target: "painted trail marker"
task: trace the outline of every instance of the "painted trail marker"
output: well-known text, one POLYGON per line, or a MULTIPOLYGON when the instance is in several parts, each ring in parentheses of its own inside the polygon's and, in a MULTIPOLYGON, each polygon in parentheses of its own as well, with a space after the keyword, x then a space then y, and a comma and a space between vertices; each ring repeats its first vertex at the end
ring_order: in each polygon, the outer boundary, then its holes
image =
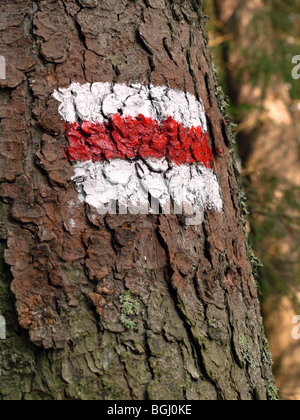
POLYGON ((69 141, 67 153, 69 159, 75 163, 74 179, 80 200, 96 208, 100 214, 128 214, 157 214, 161 212, 165 214, 185 214, 188 225, 197 225, 203 222, 205 208, 219 212, 222 210, 222 201, 217 178, 213 170, 213 156, 207 140, 207 125, 203 103, 190 94, 169 89, 165 87, 146 86, 139 84, 129 86, 122 84, 97 83, 81 85, 74 82, 69 88, 56 91, 53 96, 62 103, 58 109, 65 121, 66 135, 69 141))

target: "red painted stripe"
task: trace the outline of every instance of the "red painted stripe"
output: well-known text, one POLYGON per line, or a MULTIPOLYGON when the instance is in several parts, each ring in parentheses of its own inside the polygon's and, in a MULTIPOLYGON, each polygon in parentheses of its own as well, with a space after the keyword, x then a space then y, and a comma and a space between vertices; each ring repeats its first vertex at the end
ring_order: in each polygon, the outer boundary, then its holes
POLYGON ((203 133, 201 127, 195 127, 187 128, 170 117, 161 122, 140 115, 136 118, 128 117, 124 118, 119 114, 114 114, 108 122, 95 124, 85 121, 80 126, 76 123, 65 125, 66 135, 70 144, 67 151, 70 160, 75 161, 85 161, 89 160, 96 161, 110 160, 115 158, 134 159, 150 157, 159 158, 165 157, 179 164, 198 162, 204 163, 207 168, 212 167, 214 159, 210 148, 208 144, 207 135, 203 133))

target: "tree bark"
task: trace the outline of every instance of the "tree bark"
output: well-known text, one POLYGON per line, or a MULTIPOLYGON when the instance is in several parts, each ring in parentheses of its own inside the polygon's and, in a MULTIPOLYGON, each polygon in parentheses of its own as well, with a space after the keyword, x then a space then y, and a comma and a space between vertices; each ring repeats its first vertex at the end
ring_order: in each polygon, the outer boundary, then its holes
POLYGON ((74 0, 14 1, 2 0, 0 8, 0 52, 7 60, 7 79, 1 81, 1 152, 0 156, 1 244, 0 312, 7 320, 7 339, 0 342, 0 398, 6 400, 154 399, 163 400, 247 400, 276 398, 269 351, 262 325, 253 268, 245 232, 245 219, 242 195, 230 149, 230 132, 207 41, 201 4, 199 0, 114 0, 74 0), (224 212, 206 211, 203 225, 186 227, 176 215, 99 216, 93 208, 80 203, 72 181, 73 168, 60 151, 67 143, 58 109, 59 104, 51 94, 60 87, 68 87, 71 82, 149 83, 188 92, 203 100, 209 129, 209 141, 216 158, 214 169, 218 177, 223 199, 224 212), (126 298, 135 309, 134 315, 126 313, 126 298), (69 223, 71 218, 76 222, 75 227, 69 223))

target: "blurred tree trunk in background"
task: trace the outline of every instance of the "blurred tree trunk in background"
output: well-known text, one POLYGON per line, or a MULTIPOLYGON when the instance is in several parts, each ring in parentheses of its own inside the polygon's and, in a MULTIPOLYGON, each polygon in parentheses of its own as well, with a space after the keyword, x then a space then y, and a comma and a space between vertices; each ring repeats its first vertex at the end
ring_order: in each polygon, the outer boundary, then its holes
MULTIPOLYGON (((300 344, 292 338, 292 318, 296 315, 294 301, 299 305, 299 202, 300 169, 299 158, 299 132, 300 128, 299 115, 293 114, 293 102, 289 93, 290 88, 273 58, 279 53, 276 41, 280 28, 274 25, 263 0, 214 0, 219 37, 222 44, 222 53, 228 94, 237 112, 235 116, 238 123, 238 143, 251 214, 251 234, 256 252, 263 262, 265 267, 261 285, 267 298, 264 304, 265 323, 275 363, 275 369, 278 385, 281 389, 283 398, 300 398, 300 344)), ((286 53, 284 66, 291 66, 291 58, 286 53)), ((278 20, 283 10, 278 2, 276 11, 278 20)), ((284 43, 285 39, 281 37, 280 42, 284 43)))
POLYGON ((7 80, 1 81, 1 152, 0 156, 1 242, 0 313, 7 319, 7 340, 0 341, 0 399, 91 399, 156 399, 160 400, 227 399, 275 399, 277 392, 273 380, 271 359, 263 329, 252 266, 250 262, 240 189, 232 156, 222 97, 217 86, 205 30, 201 2, 197 0, 80 0, 2 1, 0 7, 0 54, 6 57, 8 64, 7 80), (203 100, 209 127, 209 141, 216 158, 215 167, 224 201, 224 212, 207 211, 202 226, 186 227, 180 217, 160 215, 100 216, 95 209, 81 202, 71 179, 75 169, 61 151, 67 144, 53 91, 72 83, 108 82, 154 84, 189 92, 203 100))

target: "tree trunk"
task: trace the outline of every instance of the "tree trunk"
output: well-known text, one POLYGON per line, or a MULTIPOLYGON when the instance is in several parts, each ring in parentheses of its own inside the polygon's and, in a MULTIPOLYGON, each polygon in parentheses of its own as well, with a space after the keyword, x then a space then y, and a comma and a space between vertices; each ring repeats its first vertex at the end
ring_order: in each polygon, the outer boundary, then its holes
POLYGON ((1 230, 2 243, 0 313, 6 317, 8 338, 0 343, 0 399, 53 400, 150 399, 191 400, 274 399, 276 395, 272 374, 271 359, 263 330, 251 257, 244 231, 245 221, 243 200, 230 148, 230 133, 206 38, 201 2, 197 0, 114 0, 73 0, 15 1, 1 0, 0 53, 7 60, 7 79, 1 81, 1 230), (63 124, 58 112, 59 102, 52 96, 55 90, 68 87, 72 82, 85 83, 101 82, 163 86, 190 93, 203 101, 208 125, 208 139, 215 156, 214 170, 218 178, 223 199, 223 211, 206 210, 204 222, 198 226, 188 226, 177 215, 99 215, 94 208, 80 201, 72 178, 75 170, 62 151, 67 145, 63 124))

